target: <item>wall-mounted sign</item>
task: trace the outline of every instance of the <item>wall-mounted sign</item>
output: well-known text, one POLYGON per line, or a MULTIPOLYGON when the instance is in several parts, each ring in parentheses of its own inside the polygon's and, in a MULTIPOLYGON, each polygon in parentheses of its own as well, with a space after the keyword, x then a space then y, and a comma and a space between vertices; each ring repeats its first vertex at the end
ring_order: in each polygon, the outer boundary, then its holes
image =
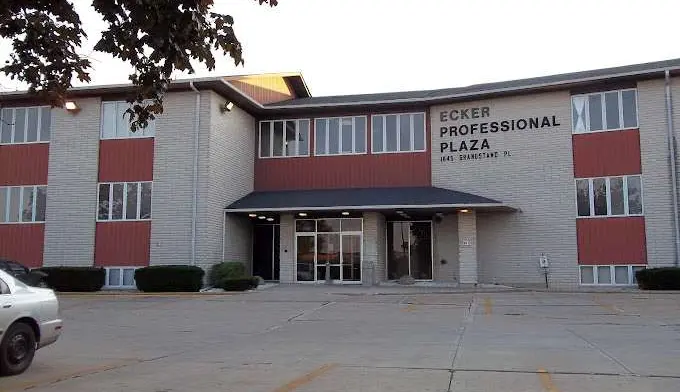
POLYGON ((512 156, 512 152, 494 143, 494 136, 510 132, 518 132, 530 130, 557 127, 561 125, 555 115, 505 119, 488 121, 482 120, 491 116, 490 107, 474 107, 441 111, 437 114, 441 125, 439 131, 439 140, 440 161, 459 161, 506 157, 512 156), (482 119, 480 122, 469 121, 467 120, 482 119))

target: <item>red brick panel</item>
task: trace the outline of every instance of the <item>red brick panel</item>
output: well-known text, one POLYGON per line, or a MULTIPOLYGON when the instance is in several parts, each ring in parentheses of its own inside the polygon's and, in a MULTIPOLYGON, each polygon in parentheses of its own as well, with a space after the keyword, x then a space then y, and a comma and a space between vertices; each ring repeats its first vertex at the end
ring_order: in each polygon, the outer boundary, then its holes
POLYGON ((151 181, 153 177, 154 138, 131 138, 129 139, 101 140, 100 144, 99 159, 99 182, 105 182, 140 181, 151 181))
POLYGON ((0 186, 9 185, 42 185, 47 184, 49 151, 49 143, 37 143, 35 144, 27 144, 5 145, 0 146, 0 186))
POLYGON ((641 174, 640 138, 638 129, 630 130, 600 132, 585 134, 577 134, 573 135, 574 176, 577 178, 607 176, 630 174, 641 174))
POLYGON ((421 153, 385 154, 370 154, 347 156, 328 156, 297 158, 267 159, 257 159, 255 166, 255 190, 261 191, 276 190, 311 189, 378 187, 417 186, 431 186, 430 152, 426 151, 421 153))
POLYGON ((23 223, 21 224, 0 224, 0 257, 17 261, 31 268, 42 267, 44 240, 44 223, 23 223))
POLYGON ((578 263, 584 265, 631 264, 647 264, 645 226, 644 217, 613 217, 611 218, 595 218, 577 219, 578 263))
POLYGON ((151 221, 133 221, 129 222, 96 222, 95 249, 95 266, 145 266, 149 264, 150 254, 150 245, 151 221))
MULTIPOLYGON (((372 143, 371 114, 382 113, 328 113, 330 117, 341 116, 362 115, 367 117, 367 133, 366 146, 369 153, 357 155, 314 156, 315 138, 315 118, 310 118, 310 157, 272 158, 256 159, 254 188, 258 191, 309 189, 363 188, 378 187, 431 186, 431 155, 430 151, 431 141, 429 111, 420 109, 402 111, 405 113, 425 111, 426 152, 412 152, 373 154, 371 150, 372 143)), ((401 111, 389 111, 388 113, 400 113, 401 111)), ((256 142, 256 157, 259 155, 256 142)))

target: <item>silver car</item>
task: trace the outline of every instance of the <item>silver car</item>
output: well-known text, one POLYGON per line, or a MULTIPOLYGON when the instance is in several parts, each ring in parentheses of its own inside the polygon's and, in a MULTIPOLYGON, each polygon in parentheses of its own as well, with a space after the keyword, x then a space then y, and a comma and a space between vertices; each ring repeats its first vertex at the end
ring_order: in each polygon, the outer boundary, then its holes
POLYGON ((0 375, 13 375, 22 373, 29 367, 35 354, 36 350, 56 342, 61 333, 63 323, 59 316, 59 305, 57 297, 51 289, 32 287, 21 282, 0 269, 0 375))

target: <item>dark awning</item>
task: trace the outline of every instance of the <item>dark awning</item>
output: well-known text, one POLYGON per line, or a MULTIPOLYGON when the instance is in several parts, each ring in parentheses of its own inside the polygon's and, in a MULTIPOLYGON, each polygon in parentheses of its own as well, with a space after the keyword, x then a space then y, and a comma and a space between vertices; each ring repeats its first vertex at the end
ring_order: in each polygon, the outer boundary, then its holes
POLYGON ((253 192, 238 200, 226 207, 227 212, 249 212, 258 211, 263 212, 345 210, 364 210, 425 209, 482 208, 513 210, 499 201, 472 194, 435 187, 393 187, 389 188, 361 188, 306 190, 272 191, 265 191, 253 192))

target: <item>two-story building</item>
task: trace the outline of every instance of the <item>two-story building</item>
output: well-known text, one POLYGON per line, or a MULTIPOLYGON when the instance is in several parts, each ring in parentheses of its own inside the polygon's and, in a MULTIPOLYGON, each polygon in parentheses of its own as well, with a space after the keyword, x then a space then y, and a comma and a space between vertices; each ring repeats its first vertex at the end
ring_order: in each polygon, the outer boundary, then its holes
POLYGON ((275 74, 203 78, 175 81, 165 99, 165 112, 145 129, 132 134, 122 113, 128 108, 123 99, 130 85, 94 86, 71 89, 67 108, 51 108, 25 92, 0 93, 0 255, 33 266, 101 266, 107 268, 107 287, 133 287, 135 268, 149 265, 190 264, 207 268, 221 260, 245 262, 256 276, 283 282, 334 282, 374 284, 410 276, 416 280, 532 286, 548 283, 553 287, 635 284, 634 272, 642 267, 676 265, 679 253, 676 124, 680 113, 680 59, 660 62, 448 89, 313 98, 300 74, 275 74))

